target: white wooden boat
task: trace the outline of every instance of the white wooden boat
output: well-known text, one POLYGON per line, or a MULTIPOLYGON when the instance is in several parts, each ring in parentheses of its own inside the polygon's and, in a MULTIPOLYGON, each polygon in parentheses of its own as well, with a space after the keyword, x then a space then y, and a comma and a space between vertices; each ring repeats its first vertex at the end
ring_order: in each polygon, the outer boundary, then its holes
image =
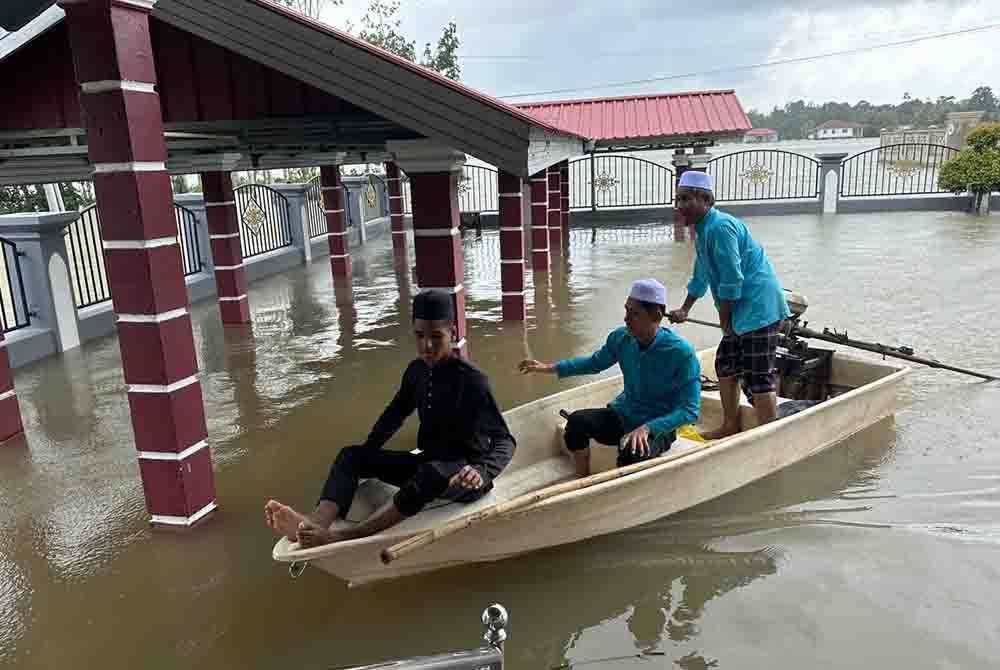
MULTIPOLYGON (((621 376, 603 379, 525 404, 504 413, 518 444, 514 458, 488 495, 473 504, 438 503, 380 535, 305 550, 283 538, 274 546, 273 560, 300 566, 310 564, 354 585, 446 568, 453 565, 496 560, 552 546, 566 544, 644 524, 713 499, 824 450, 895 412, 898 385, 909 368, 849 356, 835 351, 823 384, 809 389, 818 404, 764 426, 754 427, 753 410, 744 400, 742 434, 707 444, 680 438, 655 466, 617 479, 549 498, 497 519, 485 521, 404 556, 387 565, 380 560, 381 550, 426 530, 546 486, 573 479, 574 467, 561 439, 564 422, 558 411, 603 406, 622 390, 621 376)), ((393 495, 396 488, 373 479, 362 483, 346 524, 365 518, 393 495)), ((703 391, 701 426, 717 426, 722 420, 718 391, 703 391)), ((615 468, 615 448, 592 448, 593 472, 615 468)), ((703 373, 713 377, 714 349, 700 352, 703 373)), ((781 395, 792 387, 782 378, 781 395)))

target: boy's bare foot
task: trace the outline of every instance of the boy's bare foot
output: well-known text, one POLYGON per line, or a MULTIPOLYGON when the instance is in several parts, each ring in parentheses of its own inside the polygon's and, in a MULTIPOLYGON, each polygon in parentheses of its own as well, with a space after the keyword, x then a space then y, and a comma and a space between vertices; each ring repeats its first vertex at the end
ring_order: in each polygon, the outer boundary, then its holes
POLYGON ((269 500, 265 507, 265 516, 266 524, 278 534, 283 536, 292 541, 296 541, 299 525, 302 521, 307 521, 307 517, 295 511, 294 509, 275 500, 269 500))
POLYGON ((700 434, 706 441, 722 439, 736 434, 741 430, 723 426, 719 428, 711 431, 705 431, 700 434))
POLYGON ((340 541, 344 538, 341 533, 331 530, 328 526, 324 526, 316 523, 311 520, 305 519, 298 525, 297 538, 300 545, 305 548, 320 546, 340 541))

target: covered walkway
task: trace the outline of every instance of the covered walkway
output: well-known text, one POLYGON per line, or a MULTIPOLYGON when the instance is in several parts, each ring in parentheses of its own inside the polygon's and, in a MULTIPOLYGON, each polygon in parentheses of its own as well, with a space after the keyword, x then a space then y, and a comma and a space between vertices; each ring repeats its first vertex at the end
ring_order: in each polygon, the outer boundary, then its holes
MULTIPOLYGON (((414 246, 413 288, 442 288, 454 295, 462 355, 467 354, 464 261, 458 234, 460 179, 467 155, 494 166, 500 225, 500 302, 505 320, 526 319, 526 269, 547 272, 567 243, 570 202, 569 157, 642 145, 700 148, 750 126, 732 92, 572 104, 517 108, 264 0, 14 0, 0 9, 0 26, 19 31, 0 42, 0 96, 21 103, 0 109, 0 185, 94 179, 104 275, 114 307, 131 418, 148 510, 154 524, 190 527, 217 508, 202 385, 185 276, 191 272, 190 242, 171 198, 170 174, 199 174, 221 324, 246 329, 251 314, 246 257, 256 248, 246 237, 266 214, 238 203, 230 173, 239 170, 318 166, 330 268, 341 302, 352 293, 353 266, 340 165, 384 162, 397 277, 410 272, 408 245, 414 246), (597 109, 630 122, 578 124, 566 110, 593 120, 597 109), (412 197, 412 238, 404 227, 404 174, 412 197), (646 110, 645 122, 633 123, 633 110, 646 110)), ((69 214, 29 221, 0 217, 0 235, 38 245, 28 276, 67 277, 67 252, 60 232, 75 219, 69 214)), ((80 345, 78 312, 34 314, 32 327, 49 328, 62 351, 80 345)), ((12 380, 0 398, 0 438, 19 433, 22 424, 12 380)), ((0 377, 10 377, 6 361, 0 361, 0 377)))

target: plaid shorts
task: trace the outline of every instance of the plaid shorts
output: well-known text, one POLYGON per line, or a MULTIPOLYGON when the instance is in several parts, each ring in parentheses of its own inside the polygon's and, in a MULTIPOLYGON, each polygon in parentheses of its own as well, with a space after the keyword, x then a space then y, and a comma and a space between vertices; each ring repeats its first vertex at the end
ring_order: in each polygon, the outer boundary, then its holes
POLYGON ((770 393, 776 391, 776 351, 782 320, 742 335, 724 335, 717 350, 715 367, 718 378, 745 376, 751 393, 756 394, 770 393))

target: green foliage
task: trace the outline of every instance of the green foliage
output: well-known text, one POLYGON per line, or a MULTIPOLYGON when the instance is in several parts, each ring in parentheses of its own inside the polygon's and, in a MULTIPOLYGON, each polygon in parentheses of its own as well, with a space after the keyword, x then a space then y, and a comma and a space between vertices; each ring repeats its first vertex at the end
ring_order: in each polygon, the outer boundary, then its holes
POLYGON ((941 188, 956 194, 967 192, 972 193, 978 201, 992 192, 1000 190, 1000 122, 978 127, 968 135, 969 148, 963 150, 955 157, 944 164, 940 169, 938 181, 941 188))
POLYGON ((969 150, 965 150, 942 166, 939 173, 939 183, 940 187, 953 193, 960 194, 967 191, 974 194, 989 193, 993 191, 1000 191, 1000 152, 993 150, 985 152, 977 152, 969 150))
POLYGON ((275 179, 276 183, 299 184, 304 184, 319 176, 319 169, 308 167, 302 168, 292 168, 281 170, 281 175, 275 179))
POLYGON ((421 64, 440 73, 453 80, 459 80, 461 70, 458 61, 457 52, 460 45, 460 40, 457 33, 457 26, 454 22, 450 22, 444 30, 433 53, 429 42, 425 46, 424 53, 421 64))
POLYGON ((27 185, 0 187, 0 214, 6 214, 30 212, 43 212, 48 211, 47 203, 44 192, 40 186, 27 185))
POLYGON ((948 113, 963 111, 986 111, 988 119, 1000 112, 1000 107, 990 87, 982 86, 975 90, 968 99, 958 100, 953 96, 941 96, 934 100, 923 100, 904 94, 902 103, 895 105, 874 105, 864 99, 855 105, 847 103, 829 102, 821 104, 808 103, 801 100, 791 102, 766 114, 752 110, 748 114, 754 126, 777 129, 782 139, 803 139, 821 123, 832 120, 840 120, 864 124, 864 136, 876 137, 883 128, 894 129, 904 125, 922 128, 934 125, 943 127, 948 113))
POLYGON ((984 152, 992 149, 996 149, 1000 148, 1000 123, 992 123, 978 126, 969 133, 967 137, 967 144, 974 150, 984 152))
POLYGON ((60 191, 66 211, 78 211, 95 204, 96 200, 93 182, 79 182, 63 183, 59 184, 60 191))
POLYGON ((361 39, 411 61, 416 61, 415 46, 415 41, 407 40, 401 33, 401 21, 398 15, 400 7, 400 0, 371 0, 368 10, 361 23, 363 27, 358 35, 361 39))
MULTIPOLYGON (((408 39, 401 33, 401 21, 399 17, 400 0, 371 0, 366 14, 361 21, 362 29, 358 34, 361 39, 411 61, 416 62, 416 42, 408 39)), ((425 46, 420 64, 436 71, 457 81, 460 76, 460 68, 457 54, 460 43, 456 24, 451 21, 443 31, 433 51, 429 42, 425 46)))

